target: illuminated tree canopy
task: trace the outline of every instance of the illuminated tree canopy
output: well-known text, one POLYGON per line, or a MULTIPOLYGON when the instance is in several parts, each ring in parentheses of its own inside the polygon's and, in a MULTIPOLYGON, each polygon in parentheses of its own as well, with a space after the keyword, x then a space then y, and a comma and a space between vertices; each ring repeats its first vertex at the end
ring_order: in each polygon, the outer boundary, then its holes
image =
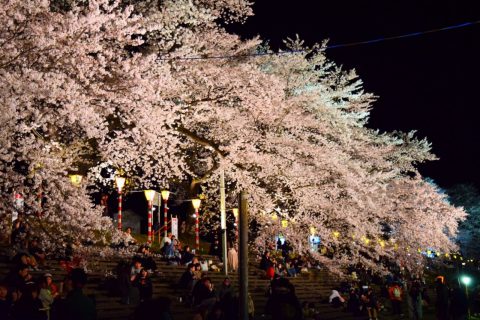
POLYGON ((201 185, 206 199, 205 220, 218 210, 218 181, 221 170, 225 172, 230 196, 246 189, 249 195, 251 218, 264 229, 255 240, 259 248, 281 230, 298 251, 308 251, 307 238, 313 225, 325 245, 335 249, 333 260, 317 253, 311 254, 334 271, 356 261, 377 270, 383 268, 377 261, 382 257, 390 258, 411 269, 423 260, 420 255, 410 255, 404 248, 433 248, 441 253, 456 249, 451 237, 456 234, 458 221, 465 218, 465 212, 448 204, 435 188, 423 181, 415 165, 435 158, 427 141, 415 139, 414 132, 381 133, 364 127, 376 97, 363 91, 362 82, 354 72, 344 70, 325 57, 325 44, 306 49, 299 40, 286 40, 286 48, 298 53, 249 57, 245 55, 268 50, 259 39, 244 41, 224 30, 221 23, 239 23, 252 14, 250 4, 244 0, 148 1, 113 2, 99 0, 62 2, 62 6, 45 0, 35 2, 2 0, 0 33, 1 125, 0 179, 2 191, 1 215, 6 229, 11 211, 13 190, 21 192, 30 211, 43 214, 29 216, 32 225, 55 238, 51 245, 60 245, 68 237, 107 242, 116 234, 113 227, 90 200, 86 186, 107 182, 99 174, 99 168, 107 164, 128 177, 137 188, 164 188, 174 184, 201 185), (89 174, 81 187, 72 186, 66 175, 74 172, 89 174), (289 223, 285 230, 270 215, 275 208, 289 223), (41 209, 37 198, 40 191, 45 199, 41 209), (229 56, 223 60, 207 57, 229 56))

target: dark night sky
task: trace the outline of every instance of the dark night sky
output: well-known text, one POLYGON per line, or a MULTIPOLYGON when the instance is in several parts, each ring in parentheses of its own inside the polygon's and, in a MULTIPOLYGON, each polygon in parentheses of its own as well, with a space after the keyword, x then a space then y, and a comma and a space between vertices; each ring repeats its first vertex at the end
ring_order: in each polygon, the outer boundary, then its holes
MULTIPOLYGON (((480 23, 460 29, 450 30, 414 37, 352 47, 329 49, 326 56, 349 69, 355 68, 364 81, 366 90, 380 96, 371 114, 369 126, 383 130, 418 130, 418 137, 427 137, 433 144, 433 152, 441 158, 420 167, 422 174, 432 178, 443 187, 462 182, 472 182, 480 188, 480 170, 478 166, 480 129, 475 125, 478 121, 476 110, 480 105, 478 95, 480 91, 480 23)), ((247 38, 257 35, 268 41, 273 48, 278 48, 282 40, 297 34, 309 44, 329 39, 331 45, 386 37, 444 27, 470 21, 480 20, 480 12, 473 1, 453 1, 446 2, 413 0, 401 1, 373 0, 369 1, 338 1, 299 0, 291 1, 257 0, 254 9, 255 14, 243 26, 235 26, 231 29, 247 38)))

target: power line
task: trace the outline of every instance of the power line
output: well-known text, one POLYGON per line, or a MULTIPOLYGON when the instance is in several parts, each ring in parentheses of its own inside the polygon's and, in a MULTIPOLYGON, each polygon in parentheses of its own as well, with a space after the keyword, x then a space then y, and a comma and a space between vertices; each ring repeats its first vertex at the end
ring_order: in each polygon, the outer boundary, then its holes
MULTIPOLYGON (((393 40, 414 37, 450 30, 458 29, 480 24, 480 20, 475 20, 477 21, 466 22, 454 25, 422 31, 387 37, 381 37, 364 41, 360 41, 338 44, 329 45, 324 49, 335 49, 377 43, 393 40)), ((306 52, 306 50, 290 50, 292 51, 272 52, 265 52, 248 54, 234 55, 208 56, 195 56, 189 57, 167 58, 159 58, 160 61, 173 60, 211 60, 228 59, 248 57, 256 57, 265 56, 282 55, 306 52)))

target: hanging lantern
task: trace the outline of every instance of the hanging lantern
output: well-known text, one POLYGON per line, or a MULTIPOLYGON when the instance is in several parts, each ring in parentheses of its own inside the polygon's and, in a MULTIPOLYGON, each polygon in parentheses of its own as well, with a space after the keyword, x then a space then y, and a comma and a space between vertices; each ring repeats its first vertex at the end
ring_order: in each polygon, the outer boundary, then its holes
POLYGON ((83 178, 83 176, 79 174, 73 174, 68 177, 70 177, 70 181, 71 181, 73 185, 78 186, 76 187, 80 186, 81 182, 83 178))
POLYGON ((315 235, 316 231, 316 228, 312 226, 310 228, 310 233, 312 236, 315 235))
POLYGON ((272 220, 275 221, 279 218, 278 217, 276 213, 273 213, 271 217, 272 220))
POLYGON ((333 234, 334 237, 337 238, 339 237, 340 233, 338 231, 334 231, 333 234))
POLYGON ((281 223, 283 228, 287 228, 288 226, 288 221, 284 219, 281 221, 281 223))
POLYGON ((126 179, 123 177, 119 176, 115 176, 115 182, 117 186, 118 191, 120 192, 122 191, 125 184, 126 179))

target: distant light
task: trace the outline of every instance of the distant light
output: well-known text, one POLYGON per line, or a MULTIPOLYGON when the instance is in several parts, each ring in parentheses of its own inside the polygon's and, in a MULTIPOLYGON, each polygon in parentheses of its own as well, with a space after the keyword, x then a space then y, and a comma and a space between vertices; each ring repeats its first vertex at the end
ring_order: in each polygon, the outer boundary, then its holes
POLYGON ((125 178, 120 176, 116 176, 115 179, 116 184, 119 191, 121 192, 124 186, 126 178, 125 180, 125 178))
POLYGON ((155 194, 155 190, 144 190, 145 198, 146 196, 147 201, 151 201, 150 202, 154 200, 155 194))
POLYGON ((78 186, 80 186, 81 182, 82 182, 83 176, 78 174, 72 174, 74 175, 70 175, 70 179, 73 185, 78 186))
POLYGON ((460 279, 462 283, 466 286, 467 286, 472 282, 472 278, 468 276, 462 276, 460 279))
POLYGON ((167 201, 169 197, 170 192, 167 190, 162 190, 161 192, 161 196, 164 201, 167 201))
POLYGON ((239 210, 238 208, 233 208, 232 211, 235 218, 238 218, 239 210))
POLYGON ((192 204, 195 209, 198 210, 200 206, 201 202, 201 200, 199 199, 192 199, 192 204))

